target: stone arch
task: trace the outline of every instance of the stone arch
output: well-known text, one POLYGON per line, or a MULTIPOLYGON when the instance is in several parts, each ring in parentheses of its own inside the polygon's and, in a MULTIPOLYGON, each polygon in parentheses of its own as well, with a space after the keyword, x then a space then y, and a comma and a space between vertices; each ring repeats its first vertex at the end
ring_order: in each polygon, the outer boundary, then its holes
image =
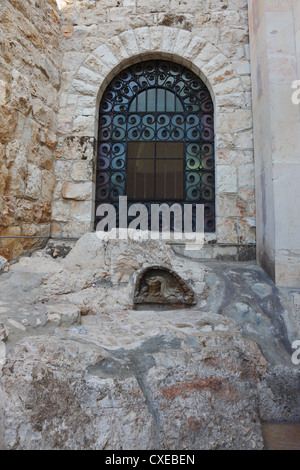
POLYGON ((80 104, 76 109, 74 120, 81 115, 82 109, 87 108, 84 104, 84 99, 88 103, 93 96, 95 108, 90 108, 90 114, 86 115, 86 124, 79 130, 73 121, 73 132, 79 133, 86 136, 95 137, 97 133, 97 122, 91 120, 98 117, 99 104, 105 88, 118 72, 132 64, 142 61, 158 58, 162 58, 176 62, 190 69, 202 79, 208 88, 213 99, 216 112, 222 104, 219 99, 225 94, 235 91, 240 93, 242 100, 237 108, 245 104, 245 99, 243 87, 240 77, 234 66, 220 50, 210 42, 185 30, 163 26, 156 26, 152 27, 143 27, 124 32, 99 45, 84 61, 74 76, 70 94, 81 97, 80 104))
MULTIPOLYGON (((65 102, 65 109, 61 109, 62 115, 68 115, 68 139, 96 139, 98 130, 99 105, 105 89, 109 83, 119 71, 135 63, 152 59, 164 59, 176 62, 190 69, 202 79, 211 93, 215 109, 215 152, 216 202, 216 234, 209 234, 219 243, 233 245, 252 243, 255 221, 253 214, 247 219, 248 215, 239 204, 245 205, 249 192, 244 191, 240 202, 239 193, 238 170, 234 158, 240 158, 240 151, 250 154, 241 158, 241 164, 246 161, 250 174, 251 186, 254 186, 253 167, 252 115, 249 88, 244 88, 243 71, 230 61, 222 51, 211 42, 185 30, 164 26, 134 28, 112 37, 98 45, 85 59, 75 74, 65 102), (240 235, 246 231, 246 235, 240 235)), ((93 228, 93 215, 82 214, 86 223, 77 223, 79 235, 93 228)), ((87 191, 90 203, 89 214, 94 214, 94 200, 95 188, 92 180, 91 187, 83 187, 87 191)), ((73 197, 73 182, 69 192, 65 191, 64 199, 73 197)), ((80 189, 75 185, 76 198, 81 199, 80 189)), ((70 220, 76 221, 79 216, 74 217, 71 213, 70 220)), ((68 231, 61 230, 59 234, 68 234, 68 231)), ((81 159, 79 149, 78 159, 81 159)), ((247 186, 249 179, 247 173, 247 186)))

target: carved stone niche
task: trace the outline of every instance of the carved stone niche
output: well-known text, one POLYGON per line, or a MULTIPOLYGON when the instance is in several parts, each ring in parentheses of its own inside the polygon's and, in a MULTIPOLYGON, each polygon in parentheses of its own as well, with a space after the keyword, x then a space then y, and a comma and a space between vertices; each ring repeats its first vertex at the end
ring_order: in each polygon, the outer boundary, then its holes
POLYGON ((182 278, 176 273, 167 267, 159 266, 152 266, 143 270, 138 276, 136 283, 134 295, 134 304, 162 304, 172 306, 190 306, 196 304, 195 294, 182 278))

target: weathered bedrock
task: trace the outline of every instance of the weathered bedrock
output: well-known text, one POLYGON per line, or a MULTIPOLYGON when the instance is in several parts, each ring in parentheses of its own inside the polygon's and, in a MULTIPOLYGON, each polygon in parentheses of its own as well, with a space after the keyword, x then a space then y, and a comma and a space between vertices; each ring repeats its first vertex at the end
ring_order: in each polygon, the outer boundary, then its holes
POLYGON ((227 263, 205 263, 176 255, 169 246, 159 241, 112 240, 101 241, 91 233, 82 237, 65 258, 53 258, 46 249, 21 260, 0 276, 1 356, 2 447, 9 449, 262 449, 264 445, 261 424, 265 420, 293 421, 299 418, 299 370, 291 363, 289 336, 283 320, 285 311, 280 299, 280 293, 272 289, 272 284, 255 264, 227 263), (168 266, 195 292, 195 305, 178 307, 145 304, 142 309, 134 309, 134 289, 139 273, 152 266, 168 266))

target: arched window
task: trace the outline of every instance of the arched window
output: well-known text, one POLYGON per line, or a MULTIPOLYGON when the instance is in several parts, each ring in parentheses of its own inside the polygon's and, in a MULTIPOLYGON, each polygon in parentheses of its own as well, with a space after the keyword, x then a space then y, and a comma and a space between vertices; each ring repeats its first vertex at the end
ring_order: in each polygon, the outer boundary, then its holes
POLYGON ((100 106, 96 190, 96 209, 100 203, 112 203, 118 209, 119 196, 127 195, 128 205, 140 202, 148 206, 153 203, 205 204, 205 231, 215 231, 214 154, 214 126, 213 105, 209 91, 201 79, 188 69, 175 63, 157 60, 143 62, 129 67, 115 77, 105 91, 100 106))

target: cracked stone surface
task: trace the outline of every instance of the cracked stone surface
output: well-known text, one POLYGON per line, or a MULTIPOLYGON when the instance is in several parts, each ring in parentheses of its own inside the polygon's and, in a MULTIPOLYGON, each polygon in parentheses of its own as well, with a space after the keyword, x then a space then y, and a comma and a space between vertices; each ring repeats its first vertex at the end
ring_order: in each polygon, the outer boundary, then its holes
POLYGON ((214 262, 195 260, 176 254, 171 247, 158 241, 99 241, 95 234, 85 234, 70 251, 64 249, 65 257, 52 258, 55 248, 47 248, 10 266, 10 271, 0 276, 0 365, 2 369, 0 398, 1 448, 13 449, 264 449, 262 423, 266 421, 300 421, 299 368, 291 363, 291 332, 289 328, 286 298, 254 263, 214 262), (133 298, 135 282, 140 271, 151 265, 164 265, 177 272, 195 292, 197 303, 192 308, 147 307, 134 309, 133 298))

